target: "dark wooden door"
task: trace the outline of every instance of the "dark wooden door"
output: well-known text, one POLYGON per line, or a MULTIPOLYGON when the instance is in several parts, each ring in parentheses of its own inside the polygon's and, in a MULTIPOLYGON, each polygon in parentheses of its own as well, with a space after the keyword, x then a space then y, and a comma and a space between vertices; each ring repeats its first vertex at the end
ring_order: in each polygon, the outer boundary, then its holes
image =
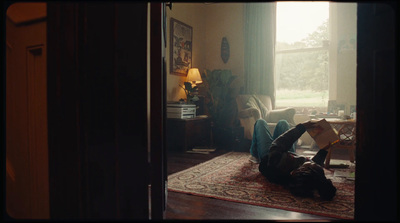
POLYGON ((356 163, 355 218, 358 221, 398 221, 398 154, 398 138, 398 105, 398 74, 397 70, 398 41, 396 21, 398 21, 398 7, 396 1, 387 1, 383 3, 358 3, 357 36, 357 127, 356 163))
MULTIPOLYGON (((162 216, 162 208, 149 210, 149 184, 153 191, 161 190, 163 181, 153 175, 162 177, 162 152, 156 160, 154 154, 150 159, 149 155, 163 150, 163 138, 152 139, 162 134, 162 114, 148 112, 155 107, 162 108, 162 97, 154 98, 155 102, 150 100, 149 91, 157 90, 158 97, 163 94, 161 75, 161 59, 158 60, 158 67, 148 70, 147 49, 148 22, 148 4, 144 2, 48 2, 48 109, 49 143, 50 219, 103 219, 126 220, 149 219, 149 216, 162 216), (149 76, 151 80, 148 85, 149 76)), ((156 36, 160 36, 161 23, 150 31, 156 36)), ((155 200, 152 207, 158 204, 155 200)), ((152 192, 151 197, 158 193, 152 192)))

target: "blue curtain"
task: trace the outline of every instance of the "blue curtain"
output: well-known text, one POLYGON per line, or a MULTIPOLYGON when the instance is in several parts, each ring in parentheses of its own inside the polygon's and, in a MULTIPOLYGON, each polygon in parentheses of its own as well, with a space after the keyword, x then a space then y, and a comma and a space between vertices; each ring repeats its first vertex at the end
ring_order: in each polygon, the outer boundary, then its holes
POLYGON ((270 2, 272 3, 245 3, 244 11, 244 39, 245 43, 244 66, 244 94, 258 94, 267 95, 271 96, 273 108, 275 108, 274 68, 275 46, 276 16, 276 3, 270 2))

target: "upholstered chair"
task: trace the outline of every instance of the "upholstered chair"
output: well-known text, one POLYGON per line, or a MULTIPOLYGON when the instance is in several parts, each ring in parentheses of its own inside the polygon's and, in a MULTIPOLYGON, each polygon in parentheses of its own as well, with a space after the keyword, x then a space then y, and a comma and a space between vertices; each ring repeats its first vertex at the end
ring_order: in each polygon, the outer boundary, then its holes
POLYGON ((284 119, 289 122, 292 126, 295 126, 294 117, 296 112, 294 108, 274 109, 272 107, 272 102, 270 96, 264 95, 237 95, 236 100, 238 111, 238 116, 240 123, 244 130, 244 137, 251 140, 253 135, 254 125, 256 121, 261 118, 267 121, 271 133, 272 135, 276 125, 279 120, 284 119))

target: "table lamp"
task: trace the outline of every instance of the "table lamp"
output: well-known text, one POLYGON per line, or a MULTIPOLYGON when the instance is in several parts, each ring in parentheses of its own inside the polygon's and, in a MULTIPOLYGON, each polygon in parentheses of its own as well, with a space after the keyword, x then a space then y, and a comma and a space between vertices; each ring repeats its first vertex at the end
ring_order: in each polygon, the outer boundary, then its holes
POLYGON ((191 101, 195 104, 196 104, 196 115, 203 114, 203 112, 204 104, 203 106, 204 101, 204 97, 199 95, 197 84, 201 84, 203 82, 198 68, 193 68, 189 69, 187 77, 186 82, 190 83, 193 90, 191 93, 192 99, 191 97, 191 101))
POLYGON ((192 68, 190 69, 189 69, 186 81, 192 84, 192 87, 194 87, 198 84, 202 83, 203 82, 199 71, 198 68, 192 68))

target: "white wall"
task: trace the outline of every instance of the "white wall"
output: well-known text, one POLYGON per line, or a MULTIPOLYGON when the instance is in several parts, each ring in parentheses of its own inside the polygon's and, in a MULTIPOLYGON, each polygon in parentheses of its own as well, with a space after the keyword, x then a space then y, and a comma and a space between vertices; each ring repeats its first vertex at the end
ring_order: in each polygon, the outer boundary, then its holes
POLYGON ((243 34, 244 26, 244 3, 221 3, 219 4, 214 4, 209 7, 210 16, 207 17, 207 30, 206 45, 209 50, 207 53, 206 62, 206 68, 210 70, 217 69, 230 69, 233 75, 238 76, 230 86, 237 91, 233 94, 238 94, 240 87, 244 86, 244 32, 243 34), (221 60, 221 42, 223 37, 226 37, 230 46, 230 57, 226 64, 221 60))
POLYGON ((243 22, 243 3, 214 3, 216 4, 207 5, 207 13, 205 19, 207 25, 206 30, 206 41, 205 45, 207 50, 206 53, 206 68, 210 70, 217 69, 231 69, 234 76, 235 75, 243 77, 244 69, 244 45, 243 22), (223 37, 226 37, 230 46, 230 56, 228 62, 224 63, 221 58, 221 42, 223 37))
MULTIPOLYGON (((192 67, 197 67, 202 73, 206 69, 212 70, 215 69, 228 69, 232 70, 233 74, 239 76, 232 85, 238 89, 243 84, 244 60, 243 55, 244 51, 243 34, 243 3, 172 3, 172 11, 167 7, 167 49, 166 53, 167 65, 167 101, 177 101, 181 98, 186 98, 183 89, 178 86, 186 80, 186 77, 174 75, 169 72, 170 67, 169 63, 170 43, 170 28, 169 26, 171 17, 191 26, 193 30, 192 67), (230 46, 230 57, 226 64, 221 60, 221 42, 223 37, 226 37, 230 46)), ((202 92, 201 85, 199 85, 200 93, 202 92)))
POLYGON ((167 72, 167 101, 177 101, 181 98, 186 99, 186 96, 183 89, 178 85, 182 85, 186 80, 186 76, 181 76, 170 74, 170 19, 171 17, 180 21, 192 27, 193 31, 192 35, 192 67, 197 67, 201 71, 205 66, 205 39, 206 31, 205 29, 206 25, 204 17, 207 14, 205 9, 206 5, 203 3, 177 3, 173 2, 171 11, 167 6, 166 12, 167 18, 167 48, 166 52, 167 72))
POLYGON ((331 21, 331 28, 330 61, 330 100, 336 100, 336 104, 343 104, 345 107, 345 114, 350 115, 350 106, 356 106, 356 83, 357 61, 357 51, 356 47, 357 33, 357 3, 331 3, 330 5, 331 21))

